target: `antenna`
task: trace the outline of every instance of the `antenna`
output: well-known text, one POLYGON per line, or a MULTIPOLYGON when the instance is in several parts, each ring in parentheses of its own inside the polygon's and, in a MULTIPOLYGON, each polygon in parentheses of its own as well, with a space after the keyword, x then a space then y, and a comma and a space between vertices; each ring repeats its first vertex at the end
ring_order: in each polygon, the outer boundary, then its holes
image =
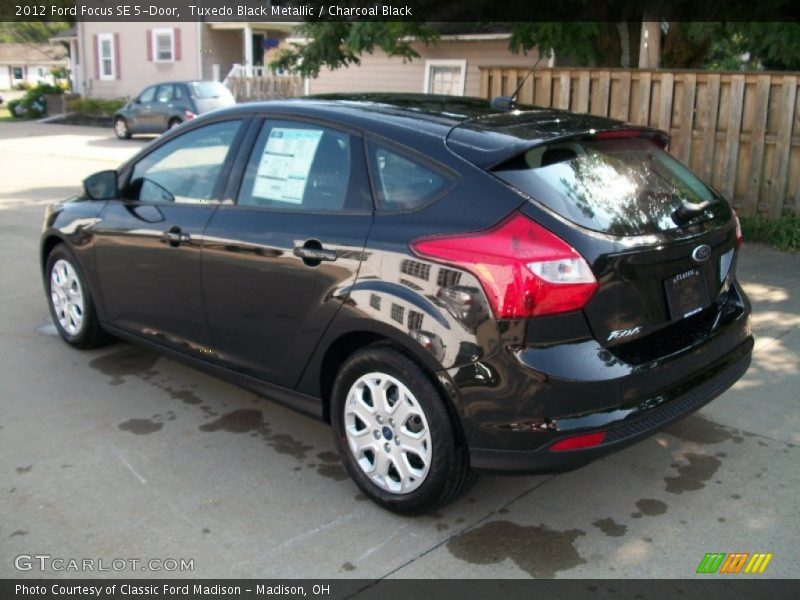
POLYGON ((490 104, 492 108, 505 112, 508 112, 512 110, 516 107, 516 99, 523 86, 530 77, 535 71, 540 62, 545 55, 541 54, 537 59, 537 60, 518 85, 511 96, 500 96, 493 99, 490 104))

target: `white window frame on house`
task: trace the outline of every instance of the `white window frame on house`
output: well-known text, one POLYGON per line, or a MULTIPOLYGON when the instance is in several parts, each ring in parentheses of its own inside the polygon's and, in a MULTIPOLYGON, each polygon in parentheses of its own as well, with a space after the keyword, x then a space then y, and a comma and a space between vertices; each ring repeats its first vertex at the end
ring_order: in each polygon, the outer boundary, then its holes
POLYGON ((435 59, 433 60, 426 60, 425 65, 425 71, 423 93, 430 93, 430 86, 432 79, 431 75, 434 67, 452 67, 456 66, 460 68, 461 83, 458 95, 463 96, 465 95, 467 59, 435 59))
POLYGON ((175 33, 173 28, 160 28, 151 30, 153 61, 163 63, 170 63, 175 62, 175 33), (170 40, 170 58, 159 58, 158 39, 159 35, 168 35, 170 40))
POLYGON ((98 68, 99 80, 108 81, 116 79, 116 72, 117 72, 114 34, 110 33, 102 33, 97 35, 97 55, 99 63, 98 68), (104 57, 103 52, 103 42, 108 40, 110 53, 109 57, 104 57), (110 74, 105 73, 104 64, 107 59, 110 65, 110 74))

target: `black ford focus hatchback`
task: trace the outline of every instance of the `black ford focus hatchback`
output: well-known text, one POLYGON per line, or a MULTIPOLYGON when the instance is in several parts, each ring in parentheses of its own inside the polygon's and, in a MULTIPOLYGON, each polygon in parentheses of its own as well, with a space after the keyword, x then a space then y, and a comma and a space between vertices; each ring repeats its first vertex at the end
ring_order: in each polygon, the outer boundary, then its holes
POLYGON ((331 97, 241 105, 198 118, 152 143, 118 170, 89 176, 82 195, 48 208, 40 246, 44 280, 52 316, 63 339, 77 348, 95 347, 113 336, 146 345, 329 422, 344 465, 362 491, 385 508, 417 514, 457 498, 473 482, 475 470, 545 471, 576 467, 652 433, 711 401, 745 373, 752 352, 748 302, 734 275, 741 235, 736 217, 726 200, 665 151, 665 133, 601 118, 533 107, 499 113, 484 100, 429 96, 374 95, 354 98, 331 97))

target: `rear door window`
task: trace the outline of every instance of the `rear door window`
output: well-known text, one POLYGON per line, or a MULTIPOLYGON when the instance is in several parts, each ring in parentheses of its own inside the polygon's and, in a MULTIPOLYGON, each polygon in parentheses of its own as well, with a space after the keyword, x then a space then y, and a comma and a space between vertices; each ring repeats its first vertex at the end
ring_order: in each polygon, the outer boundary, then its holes
POLYGON ((585 228, 618 236, 626 236, 656 233, 678 228, 671 215, 683 203, 712 202, 705 215, 697 219, 709 218, 719 206, 719 197, 685 166, 650 141, 640 138, 604 140, 573 140, 538 146, 494 169, 495 175, 561 216, 585 228))
POLYGON ((159 86, 156 96, 156 101, 160 103, 168 103, 173 100, 174 90, 173 85, 169 84, 170 85, 163 85, 159 86))
POLYGON ((303 211, 334 211, 361 206, 347 206, 351 169, 351 136, 344 132, 320 125, 296 122, 271 120, 264 122, 246 168, 237 203, 243 206, 257 206, 282 210, 303 211))

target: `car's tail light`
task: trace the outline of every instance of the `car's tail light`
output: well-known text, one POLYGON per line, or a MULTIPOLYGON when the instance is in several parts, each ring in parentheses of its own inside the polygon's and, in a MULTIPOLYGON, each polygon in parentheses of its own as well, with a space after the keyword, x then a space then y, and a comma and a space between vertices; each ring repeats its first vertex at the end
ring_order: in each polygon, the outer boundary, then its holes
POLYGON ((606 436, 606 431, 592 433, 574 436, 565 438, 558 441, 551 445, 547 450, 556 452, 563 451, 585 449, 598 446, 602 444, 606 436))
POLYGON ((595 139, 599 140, 618 139, 641 137, 643 131, 636 129, 616 129, 612 130, 608 130, 597 132, 595 135, 595 139))
POLYGON ((186 110, 185 109, 184 114, 185 119, 189 120, 195 118, 197 115, 191 111, 190 110, 186 110))
POLYGON ((423 238, 413 241, 410 248, 419 256, 468 270, 479 279, 496 318, 522 318, 581 309, 596 291, 597 283, 589 266, 579 253, 553 233, 519 213, 515 213, 493 228, 480 232, 423 238))
POLYGON ((642 129, 613 129, 609 130, 600 131, 594 134, 594 140, 605 140, 622 139, 642 137, 649 140, 662 149, 666 149, 669 142, 668 136, 663 132, 640 130, 642 129))
POLYGON ((733 215, 735 223, 735 244, 737 248, 741 248, 743 241, 743 234, 741 224, 737 214, 734 210, 733 215))

